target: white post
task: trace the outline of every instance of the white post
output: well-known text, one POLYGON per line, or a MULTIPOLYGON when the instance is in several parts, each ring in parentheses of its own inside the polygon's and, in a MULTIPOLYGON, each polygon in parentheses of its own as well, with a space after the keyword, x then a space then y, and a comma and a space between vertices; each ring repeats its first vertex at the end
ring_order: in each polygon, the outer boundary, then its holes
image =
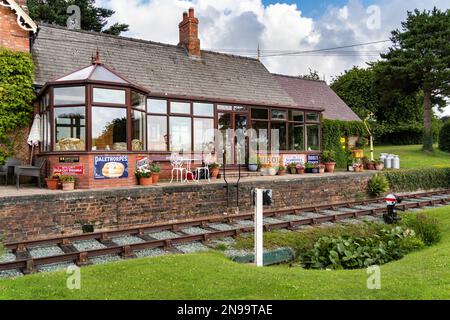
POLYGON ((256 196, 255 215, 255 262, 257 267, 263 267, 263 249, 264 251, 263 244, 263 189, 255 189, 256 196))

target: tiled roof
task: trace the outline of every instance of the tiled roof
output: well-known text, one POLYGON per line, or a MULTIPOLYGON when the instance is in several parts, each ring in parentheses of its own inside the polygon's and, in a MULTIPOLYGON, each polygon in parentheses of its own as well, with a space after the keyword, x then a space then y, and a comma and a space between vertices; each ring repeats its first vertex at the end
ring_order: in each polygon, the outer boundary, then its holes
POLYGON ((323 114, 325 119, 352 121, 362 121, 341 98, 323 81, 306 80, 298 77, 289 76, 274 74, 274 77, 284 89, 294 100, 297 105, 304 107, 317 107, 325 109, 323 114))
POLYGON ((85 31, 73 30, 55 26, 41 25, 36 39, 33 45, 32 52, 37 68, 35 81, 38 86, 90 64, 92 56, 98 48, 100 54, 101 62, 110 67, 134 83, 143 87, 153 93, 181 96, 189 96, 232 101, 236 100, 242 102, 291 106, 296 106, 295 102, 282 88, 260 61, 245 57, 202 51, 202 59, 190 58, 182 47, 85 31))

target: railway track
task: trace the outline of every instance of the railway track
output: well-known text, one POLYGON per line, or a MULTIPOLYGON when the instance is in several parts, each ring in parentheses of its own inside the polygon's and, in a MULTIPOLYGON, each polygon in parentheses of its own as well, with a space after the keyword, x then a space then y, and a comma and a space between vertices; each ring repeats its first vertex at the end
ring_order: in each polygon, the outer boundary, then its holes
MULTIPOLYGON (((253 231, 253 213, 209 218, 187 221, 136 227, 126 229, 51 238, 40 240, 9 243, 4 245, 7 251, 6 259, 0 260, 0 274, 9 272, 15 275, 28 274, 40 271, 45 271, 46 267, 58 264, 74 264, 80 266, 90 265, 95 259, 108 256, 127 259, 139 256, 151 255, 152 250, 163 250, 171 252, 181 252, 177 247, 193 243, 208 243, 212 240, 222 238, 239 236, 240 234, 253 231)), ((376 199, 273 211, 264 212, 265 223, 264 227, 266 231, 278 229, 287 229, 294 230, 306 225, 315 225, 325 223, 334 223, 342 220, 359 218, 365 216, 377 216, 383 214, 386 210, 384 199, 376 199)), ((401 210, 418 209, 440 205, 446 205, 450 203, 450 190, 434 192, 420 193, 403 196, 404 202, 397 207, 401 210)))

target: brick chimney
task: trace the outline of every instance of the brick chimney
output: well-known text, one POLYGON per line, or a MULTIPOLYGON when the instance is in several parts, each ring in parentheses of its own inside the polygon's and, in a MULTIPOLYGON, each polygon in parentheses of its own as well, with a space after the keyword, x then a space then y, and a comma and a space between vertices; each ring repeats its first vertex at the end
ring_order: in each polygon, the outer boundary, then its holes
POLYGON ((190 8, 188 12, 183 12, 183 21, 179 24, 179 28, 180 40, 179 45, 185 47, 189 54, 190 55, 196 57, 201 57, 200 40, 198 37, 198 30, 199 20, 195 17, 194 8, 190 8))
MULTIPOLYGON (((0 46, 12 50, 17 51, 30 52, 30 32, 23 29, 18 25, 17 19, 17 15, 8 7, 0 6, 0 46)), ((15 0, 16 3, 23 8, 25 12, 29 12, 26 6, 28 0, 15 0)))

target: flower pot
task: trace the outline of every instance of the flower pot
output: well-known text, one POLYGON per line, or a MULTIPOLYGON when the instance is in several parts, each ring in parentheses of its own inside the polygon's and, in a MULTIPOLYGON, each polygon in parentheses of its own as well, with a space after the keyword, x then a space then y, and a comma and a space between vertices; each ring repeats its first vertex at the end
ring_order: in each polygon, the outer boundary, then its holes
POLYGON ((318 168, 319 174, 324 174, 325 173, 325 169, 327 168, 324 167, 320 167, 322 168, 318 168))
POLYGON ((157 184, 159 181, 160 173, 152 173, 152 182, 153 184, 157 184))
POLYGON ((277 173, 277 169, 275 168, 269 168, 268 171, 268 175, 271 176, 275 176, 277 173))
POLYGON ((366 165, 366 169, 369 170, 375 170, 375 165, 373 163, 369 163, 366 165))
POLYGON ((335 162, 331 162, 329 163, 325 163, 325 168, 326 172, 330 173, 334 173, 336 164, 335 162))
POLYGON ((296 173, 299 174, 305 174, 305 169, 296 169, 296 173))
POLYGON ((219 168, 213 168, 210 170, 211 178, 216 179, 218 177, 220 169, 219 171, 219 168))
POLYGON ((62 182, 62 187, 63 191, 73 191, 75 188, 75 182, 64 182, 63 184, 62 182))
POLYGON ((375 168, 377 171, 382 171, 384 168, 384 164, 377 164, 376 163, 375 168))
POLYGON ((52 179, 46 178, 48 179, 45 179, 47 187, 50 190, 58 190, 59 186, 59 179, 52 179))
POLYGON ((139 180, 139 184, 142 186, 147 186, 152 185, 153 181, 153 178, 151 177, 140 177, 139 180))
POLYGON ((318 174, 319 173, 319 169, 317 168, 312 168, 311 171, 312 174, 318 174))
POLYGON ((296 168, 291 168, 289 169, 290 173, 291 174, 297 174, 297 172, 296 168))
POLYGON ((354 172, 355 170, 355 169, 352 165, 348 165, 348 171, 350 172, 354 172))
POLYGON ((248 170, 251 172, 257 172, 258 170, 258 165, 256 164, 249 164, 248 166, 248 170))
POLYGON ((279 170, 278 173, 279 176, 284 176, 286 174, 286 170, 279 170))
POLYGON ((305 171, 305 173, 310 174, 314 173, 313 172, 313 169, 311 168, 306 168, 305 171))

